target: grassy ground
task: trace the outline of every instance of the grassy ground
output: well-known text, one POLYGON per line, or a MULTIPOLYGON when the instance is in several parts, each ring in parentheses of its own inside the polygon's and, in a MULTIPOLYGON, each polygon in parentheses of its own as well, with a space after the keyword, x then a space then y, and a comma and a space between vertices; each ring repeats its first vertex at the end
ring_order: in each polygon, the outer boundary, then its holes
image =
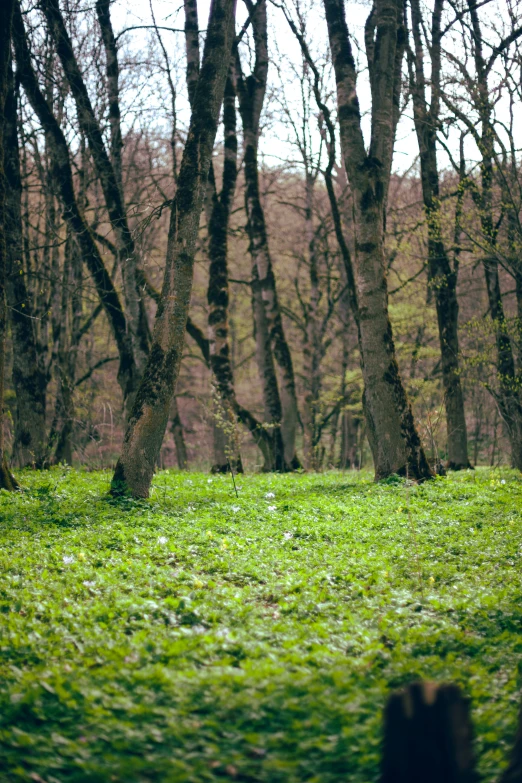
POLYGON ((239 477, 239 500, 233 493, 230 477, 160 473, 150 502, 110 501, 105 497, 109 475, 60 471, 23 475, 24 494, 0 493, 0 781, 192 782, 226 780, 298 783, 370 782, 378 779, 381 710, 389 690, 418 677, 457 681, 471 698, 483 781, 493 781, 503 766, 513 737, 520 694, 519 662, 522 654, 522 479, 513 472, 478 470, 408 488, 401 481, 374 485, 368 473, 239 477))

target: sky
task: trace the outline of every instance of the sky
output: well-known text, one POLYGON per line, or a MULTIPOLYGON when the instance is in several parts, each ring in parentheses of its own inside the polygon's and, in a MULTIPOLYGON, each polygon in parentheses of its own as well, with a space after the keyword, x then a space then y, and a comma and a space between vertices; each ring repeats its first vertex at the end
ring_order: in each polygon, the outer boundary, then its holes
MULTIPOLYGON (((295 149, 290 140, 291 132, 283 119, 285 105, 293 114, 299 111, 299 91, 296 80, 292 78, 293 69, 299 70, 301 61, 300 50, 281 11, 269 3, 269 47, 272 63, 269 73, 269 92, 273 97, 272 101, 267 99, 261 148, 266 164, 278 165, 282 160, 295 157, 295 149)), ((177 107, 181 126, 188 123, 189 113, 184 82, 185 56, 183 34, 161 30, 161 35, 175 79, 178 92, 177 107)), ((306 16, 307 32, 311 50, 317 62, 323 64, 328 50, 327 32, 320 3, 315 0, 300 0, 306 16)), ((398 127, 394 160, 394 171, 403 172, 415 165, 418 152, 410 105, 405 112, 398 127)), ((117 0, 111 8, 114 27, 118 33, 136 25, 153 25, 150 4, 141 0, 117 0)), ((146 101, 149 112, 154 115, 156 121, 168 127, 169 98, 165 80, 157 72, 151 75, 146 101)), ((347 21, 357 50, 362 51, 364 23, 369 11, 369 0, 350 0, 347 4, 347 21)), ((151 0, 157 25, 182 29, 184 21, 183 5, 173 5, 172 0, 151 0)), ((139 57, 149 49, 152 30, 132 30, 121 34, 120 42, 125 42, 125 51, 139 57)), ((363 54, 360 58, 361 71, 358 83, 358 93, 363 115, 363 130, 368 140, 369 136, 371 99, 365 71, 365 59, 363 54)), ((499 28, 505 19, 508 0, 492 0, 481 13, 484 24, 499 28)), ((461 57, 461 44, 457 34, 458 24, 454 34, 446 37, 448 50, 461 57)), ((200 28, 205 29, 209 10, 209 0, 199 0, 200 28)), ((458 154, 458 133, 450 131, 448 146, 453 154, 458 154)), ((501 94, 497 108, 500 118, 507 121, 507 105, 501 94)), ((237 29, 246 19, 246 7, 238 0, 237 29)), ((441 147, 439 155, 441 168, 449 167, 449 158, 441 147)), ((330 107, 335 111, 334 85, 330 74, 330 107)), ((469 158, 478 159, 475 146, 468 141, 469 158)), ((312 135, 315 148, 319 150, 319 134, 314 126, 312 135)), ((495 30, 490 36, 495 43, 500 36, 495 30)), ((248 54, 246 40, 242 55, 246 61, 248 54)), ((129 93, 133 102, 133 93, 132 88, 129 93)), ((317 123, 312 114, 311 123, 317 123)), ((141 99, 145 94, 142 87, 141 99)))

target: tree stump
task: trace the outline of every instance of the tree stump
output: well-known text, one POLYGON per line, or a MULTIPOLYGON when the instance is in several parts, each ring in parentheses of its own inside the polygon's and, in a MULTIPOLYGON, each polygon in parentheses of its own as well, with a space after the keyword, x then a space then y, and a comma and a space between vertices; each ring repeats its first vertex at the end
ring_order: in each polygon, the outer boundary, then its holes
POLYGON ((421 682, 410 685, 403 690, 392 694, 385 709, 384 722, 384 741, 381 783, 474 783, 478 781, 472 747, 472 726, 470 718, 468 700, 464 698, 457 686, 421 682))

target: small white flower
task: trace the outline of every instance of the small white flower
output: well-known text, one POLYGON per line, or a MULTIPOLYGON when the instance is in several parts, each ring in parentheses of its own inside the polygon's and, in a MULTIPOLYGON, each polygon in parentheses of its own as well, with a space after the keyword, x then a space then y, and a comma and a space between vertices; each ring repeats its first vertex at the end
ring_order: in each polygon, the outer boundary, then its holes
POLYGON ((473 533, 475 529, 472 527, 469 528, 469 529, 471 533, 473 533))
POLYGON ((268 492, 265 496, 266 499, 274 499, 275 497, 275 493, 271 492, 268 492))
POLYGON ((87 587, 92 587, 96 584, 95 583, 94 581, 85 580, 84 582, 83 580, 83 585, 87 587))
POLYGON ((207 478, 207 482, 208 484, 212 483, 213 480, 210 478, 208 480, 207 478))
POLYGON ((195 510, 193 506, 189 505, 187 507, 187 512, 193 512, 195 510))
POLYGON ((293 533, 289 531, 287 531, 283 534, 284 536, 284 538, 288 540, 293 538, 293 533))
POLYGON ((67 556, 63 556, 63 560, 64 564, 68 565, 74 563, 75 559, 73 556, 65 555, 67 556))
POLYGON ((501 482, 502 485, 505 485, 506 483, 505 479, 502 479, 501 482))
POLYGON ((236 513, 240 511, 240 507, 236 505, 235 505, 231 507, 232 512, 236 513))
POLYGON ((270 505, 267 510, 270 512, 275 512, 277 509, 278 508, 274 505, 270 505))
POLYGON ((168 540, 165 536, 160 536, 158 539, 158 544, 163 545, 167 544, 168 540))

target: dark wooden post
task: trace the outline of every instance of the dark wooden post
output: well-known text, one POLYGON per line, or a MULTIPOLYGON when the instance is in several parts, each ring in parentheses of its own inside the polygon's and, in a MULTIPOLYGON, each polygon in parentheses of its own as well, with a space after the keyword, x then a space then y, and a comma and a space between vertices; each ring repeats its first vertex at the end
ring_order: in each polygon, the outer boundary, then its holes
POLYGON ((384 722, 384 742, 381 783, 476 783, 478 777, 476 772, 472 747, 472 728, 468 702, 456 685, 438 685, 426 682, 411 684, 403 690, 392 694, 385 709, 384 722))

